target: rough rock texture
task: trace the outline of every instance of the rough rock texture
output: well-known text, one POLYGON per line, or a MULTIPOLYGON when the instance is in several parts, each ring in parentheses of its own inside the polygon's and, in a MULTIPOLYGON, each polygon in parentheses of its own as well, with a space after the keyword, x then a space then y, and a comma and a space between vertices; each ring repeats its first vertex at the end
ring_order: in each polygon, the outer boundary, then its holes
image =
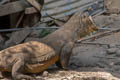
POLYGON ((32 31, 28 28, 25 28, 24 30, 13 32, 9 40, 7 42, 6 40, 5 46, 6 48, 14 45, 20 44, 31 32, 32 31))
POLYGON ((94 20, 97 26, 99 26, 101 29, 101 27, 104 28, 116 28, 120 27, 120 22, 119 24, 120 18, 120 16, 115 14, 110 14, 112 15, 100 15, 94 18, 94 20))
POLYGON ((2 50, 5 42, 4 36, 3 38, 1 34, 0 36, 0 50, 2 50))
POLYGON ((112 10, 116 10, 116 9, 120 11, 120 0, 105 0, 107 1, 107 5, 106 3, 108 9, 112 10))

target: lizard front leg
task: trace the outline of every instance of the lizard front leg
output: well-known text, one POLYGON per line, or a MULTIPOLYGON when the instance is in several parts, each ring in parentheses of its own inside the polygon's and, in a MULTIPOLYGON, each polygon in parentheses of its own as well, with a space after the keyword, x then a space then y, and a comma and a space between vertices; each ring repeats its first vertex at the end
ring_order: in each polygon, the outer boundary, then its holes
POLYGON ((19 58, 13 66, 12 71, 12 76, 14 80, 23 80, 21 79, 30 80, 35 80, 33 77, 26 75, 23 74, 24 69, 25 65, 25 64, 24 60, 20 59, 19 58))
POLYGON ((69 43, 65 44, 61 51, 60 56, 60 57, 59 61, 56 62, 56 65, 61 68, 66 69, 67 69, 69 62, 70 57, 72 53, 72 50, 74 46, 74 42, 67 42, 69 43))

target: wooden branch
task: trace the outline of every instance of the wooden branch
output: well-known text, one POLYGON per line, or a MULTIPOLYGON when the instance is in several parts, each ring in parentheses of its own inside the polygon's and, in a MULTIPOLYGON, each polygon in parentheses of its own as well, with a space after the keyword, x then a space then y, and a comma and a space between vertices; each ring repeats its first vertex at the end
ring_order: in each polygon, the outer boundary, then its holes
POLYGON ((25 9, 25 5, 21 0, 19 1, 11 2, 7 4, 3 5, 0 5, 0 16, 3 16, 7 15, 18 12, 23 11, 25 9))
POLYGON ((110 45, 106 43, 102 43, 94 42, 83 42, 79 44, 83 44, 92 45, 108 45, 106 46, 110 45))
POLYGON ((25 9, 25 14, 31 14, 39 12, 33 7, 30 7, 25 9))
POLYGON ((24 15, 24 13, 19 14, 21 15, 16 24, 15 28, 19 28, 18 27, 23 19, 24 15))
POLYGON ((29 3, 40 12, 42 8, 42 4, 41 6, 36 0, 27 0, 28 4, 29 3))
MULTIPOLYGON (((11 2, 4 5, 0 5, 0 16, 3 16, 15 13, 23 11, 26 9, 26 4, 21 0, 19 1, 11 2)), ((33 12, 37 10, 33 10, 36 8, 31 7, 33 11, 30 12, 33 12)), ((30 8, 30 10, 31 10, 31 9, 30 8)))

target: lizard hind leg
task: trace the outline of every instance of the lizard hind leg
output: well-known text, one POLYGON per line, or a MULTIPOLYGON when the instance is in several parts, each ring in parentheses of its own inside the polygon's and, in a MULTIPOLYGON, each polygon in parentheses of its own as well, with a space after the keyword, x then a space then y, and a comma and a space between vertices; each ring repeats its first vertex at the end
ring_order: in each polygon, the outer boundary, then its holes
POLYGON ((30 80, 36 80, 32 77, 27 75, 22 74, 24 73, 24 67, 25 63, 24 60, 20 59, 19 58, 13 66, 12 69, 12 76, 14 80, 23 80, 21 79, 30 80))

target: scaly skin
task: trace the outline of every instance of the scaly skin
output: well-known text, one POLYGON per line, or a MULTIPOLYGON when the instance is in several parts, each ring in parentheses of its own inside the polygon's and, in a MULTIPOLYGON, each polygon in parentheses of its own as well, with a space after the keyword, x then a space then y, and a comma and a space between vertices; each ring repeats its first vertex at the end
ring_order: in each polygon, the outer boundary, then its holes
POLYGON ((20 55, 21 57, 25 57, 24 61, 27 63, 26 70, 28 71, 26 72, 33 73, 41 72, 41 69, 40 72, 38 68, 37 71, 32 69, 31 66, 34 66, 35 63, 35 65, 41 63, 45 62, 44 63, 44 64, 40 64, 40 66, 43 66, 43 68, 45 63, 46 64, 48 61, 53 61, 54 57, 56 56, 55 52, 51 47, 37 41, 31 41, 26 43, 25 43, 14 46, 1 51, 0 52, 0 71, 7 71, 11 72, 13 64, 15 63, 18 58, 19 60, 20 55))
POLYGON ((7 71, 12 72, 12 75, 13 79, 17 80, 26 79, 30 80, 34 80, 35 79, 27 75, 23 75, 23 73, 38 73, 45 70, 46 69, 53 64, 56 63, 58 67, 60 67, 66 69, 68 65, 69 61, 72 51, 73 48, 78 39, 84 36, 89 34, 97 29, 96 27, 88 17, 89 16, 85 16, 85 14, 74 14, 69 21, 60 29, 54 32, 43 38, 39 41, 32 41, 14 46, 1 51, 0 52, 0 71, 5 72, 3 71, 7 71))

